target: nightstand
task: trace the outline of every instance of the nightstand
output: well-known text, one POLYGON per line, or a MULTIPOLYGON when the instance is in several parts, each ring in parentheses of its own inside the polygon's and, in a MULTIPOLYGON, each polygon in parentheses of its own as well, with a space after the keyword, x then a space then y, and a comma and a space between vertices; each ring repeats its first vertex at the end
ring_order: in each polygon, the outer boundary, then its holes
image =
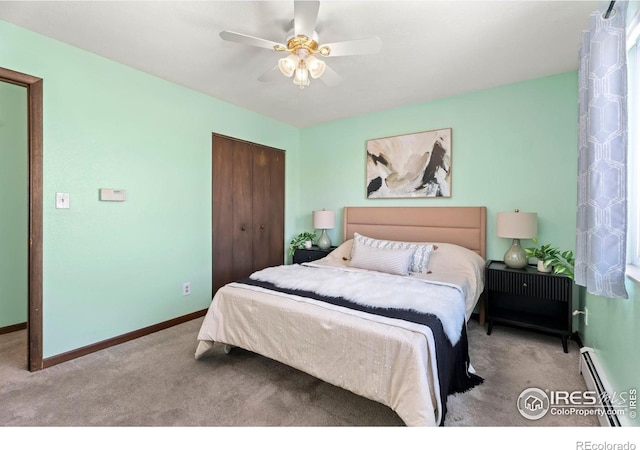
POLYGON ((567 340, 572 331, 572 321, 571 308, 573 288, 573 280, 567 276, 538 272, 536 266, 528 266, 523 269, 511 269, 501 261, 488 261, 485 267, 486 315, 488 322, 487 335, 491 334, 494 323, 503 323, 522 327, 534 330, 560 335, 564 352, 568 353, 567 340))
POLYGON ((330 247, 329 249, 323 250, 316 246, 313 246, 309 249, 304 248, 302 249, 296 249, 293 256, 293 263, 296 264, 317 260, 326 256, 337 247, 330 247))

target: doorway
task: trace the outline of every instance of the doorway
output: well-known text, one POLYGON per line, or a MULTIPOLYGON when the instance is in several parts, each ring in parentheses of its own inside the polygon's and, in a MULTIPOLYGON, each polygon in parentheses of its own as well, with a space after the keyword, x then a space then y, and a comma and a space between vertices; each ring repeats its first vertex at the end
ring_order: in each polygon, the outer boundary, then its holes
POLYGON ((27 126, 28 160, 28 306, 27 326, 28 342, 28 369, 33 372, 43 369, 42 325, 42 245, 43 177, 42 173, 43 161, 43 79, 7 69, 0 68, 0 81, 24 87, 27 91, 27 108, 28 122, 27 126))

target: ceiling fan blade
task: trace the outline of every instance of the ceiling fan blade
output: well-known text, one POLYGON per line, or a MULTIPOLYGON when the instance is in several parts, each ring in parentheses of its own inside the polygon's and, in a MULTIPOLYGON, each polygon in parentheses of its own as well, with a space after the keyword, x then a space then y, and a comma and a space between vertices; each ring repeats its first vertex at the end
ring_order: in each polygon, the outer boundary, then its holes
POLYGON ((279 43, 235 32, 224 30, 220 33, 220 37, 224 40, 264 48, 274 50, 276 46, 281 46, 286 47, 279 43))
POLYGON ((283 76, 280 71, 277 64, 275 66, 268 70, 258 77, 258 80, 264 82, 271 82, 283 77, 283 76))
POLYGON ((382 46, 382 41, 377 37, 372 38, 367 38, 355 40, 338 42, 326 44, 322 44, 320 48, 328 47, 330 50, 329 57, 355 55, 378 53, 382 46))
POLYGON ((294 2, 294 32, 296 36, 303 35, 312 38, 315 30, 320 2, 318 1, 305 1, 299 0, 294 2))
POLYGON ((323 74, 320 78, 327 86, 333 87, 341 83, 342 77, 327 65, 325 63, 325 70, 323 74))

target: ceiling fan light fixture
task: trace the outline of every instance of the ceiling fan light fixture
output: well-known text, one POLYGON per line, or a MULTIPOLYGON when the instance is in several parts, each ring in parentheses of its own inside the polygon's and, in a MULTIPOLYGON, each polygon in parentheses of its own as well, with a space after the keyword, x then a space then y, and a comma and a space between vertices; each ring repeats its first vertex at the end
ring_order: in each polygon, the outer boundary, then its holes
POLYGON ((304 64, 303 60, 297 69, 296 67, 293 83, 298 86, 302 89, 310 85, 309 72, 304 64))
POLYGON ((261 81, 272 81, 278 78, 278 72, 289 78, 293 77, 293 83, 303 89, 310 84, 310 78, 323 78, 324 83, 328 86, 334 86, 341 82, 341 77, 328 65, 324 63, 323 57, 371 54, 379 52, 382 45, 380 38, 367 38, 319 45, 320 40, 315 28, 317 24, 319 5, 320 1, 302 0, 294 0, 294 16, 287 37, 286 44, 227 30, 220 31, 220 37, 225 40, 267 49, 279 52, 288 52, 288 56, 278 60, 277 64, 257 78, 261 81))
POLYGON ((299 64, 299 60, 297 56, 292 54, 285 58, 281 58, 278 62, 278 67, 281 73, 287 77, 291 77, 294 73, 299 64))
POLYGON ((323 61, 313 56, 309 56, 305 62, 310 74, 313 79, 318 78, 324 74, 326 67, 326 63, 323 61))

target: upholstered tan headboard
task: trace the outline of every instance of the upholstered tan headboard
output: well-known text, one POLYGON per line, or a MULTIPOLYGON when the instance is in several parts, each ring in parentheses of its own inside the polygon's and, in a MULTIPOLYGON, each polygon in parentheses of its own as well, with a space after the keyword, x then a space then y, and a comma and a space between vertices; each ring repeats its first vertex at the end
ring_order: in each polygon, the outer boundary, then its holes
POLYGON ((438 242, 455 244, 473 250, 486 259, 486 207, 345 207, 343 213, 343 240, 351 239, 355 232, 378 239, 396 240, 418 242, 438 242))

